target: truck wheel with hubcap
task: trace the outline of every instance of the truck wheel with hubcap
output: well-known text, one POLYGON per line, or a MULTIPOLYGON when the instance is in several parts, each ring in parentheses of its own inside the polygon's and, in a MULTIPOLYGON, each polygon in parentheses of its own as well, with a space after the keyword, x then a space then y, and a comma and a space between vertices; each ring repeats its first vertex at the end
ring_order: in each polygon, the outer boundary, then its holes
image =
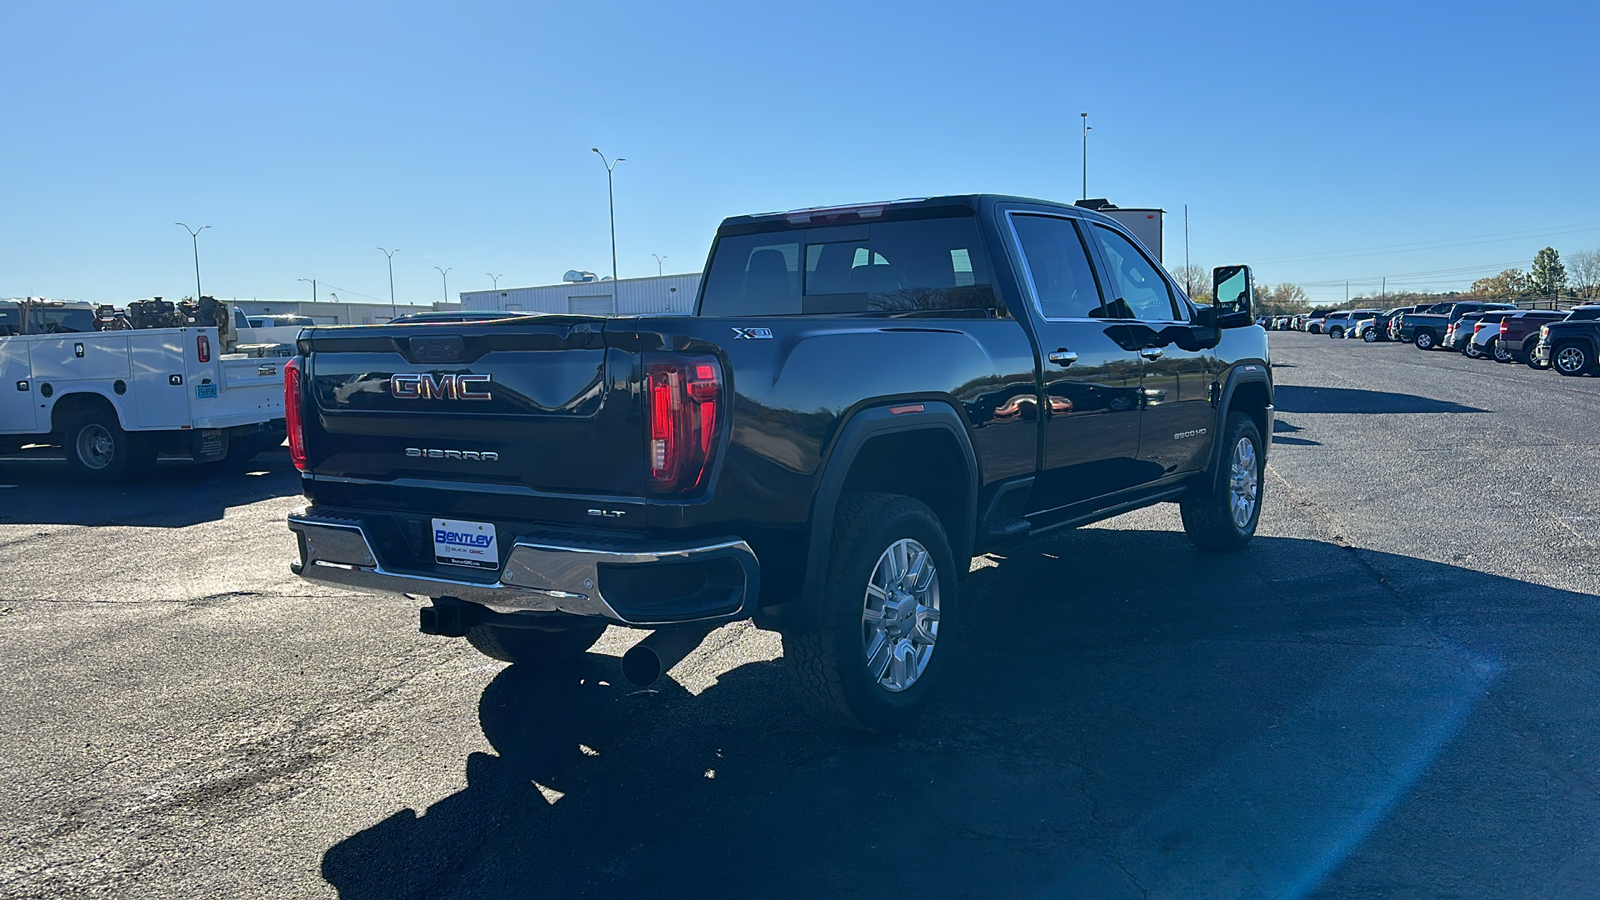
POLYGON ((1328 336, 1332 339, 1342 339, 1345 334, 1345 330, 1341 327, 1334 327, 1328 332, 1328 336))
POLYGON ((1583 345, 1576 343, 1567 343, 1555 347, 1552 354, 1552 364, 1558 373, 1565 376, 1579 376, 1584 374, 1591 368, 1593 361, 1589 352, 1583 345))
POLYGON ((552 631, 482 624, 473 625, 467 628, 466 638, 471 645, 488 657, 513 664, 556 667, 588 650, 603 635, 606 625, 598 623, 578 625, 568 629, 552 631))
POLYGON ((784 656, 800 703, 814 716, 831 724, 864 731, 889 731, 903 725, 924 701, 949 655, 948 623, 956 616, 958 571, 943 526, 929 507, 914 498, 898 494, 864 493, 842 497, 836 512, 828 567, 822 589, 821 624, 816 631, 783 634, 784 656))
POLYGON ((1361 335, 1363 342, 1377 342, 1378 338, 1377 332, 1375 327, 1368 327, 1362 331, 1361 335))
POLYGON ((1513 355, 1503 340, 1497 338, 1490 342, 1490 346, 1493 357, 1496 362, 1503 363, 1510 363, 1514 361, 1513 355))
POLYGON ((1413 342, 1417 349, 1425 351, 1433 349, 1435 343, 1435 339, 1432 333, 1428 331, 1420 331, 1416 333, 1413 342))
POLYGON ((104 410, 89 410, 74 417, 64 431, 62 443, 69 466, 77 477, 94 481, 112 481, 122 476, 133 454, 133 437, 123 430, 114 414, 104 410))
POLYGON ((1212 552, 1226 552, 1242 549, 1252 539, 1259 521, 1264 471, 1263 440, 1254 421, 1242 412, 1229 413, 1222 459, 1222 480, 1206 494, 1194 493, 1184 496, 1179 502, 1182 521, 1187 537, 1200 549, 1212 552))

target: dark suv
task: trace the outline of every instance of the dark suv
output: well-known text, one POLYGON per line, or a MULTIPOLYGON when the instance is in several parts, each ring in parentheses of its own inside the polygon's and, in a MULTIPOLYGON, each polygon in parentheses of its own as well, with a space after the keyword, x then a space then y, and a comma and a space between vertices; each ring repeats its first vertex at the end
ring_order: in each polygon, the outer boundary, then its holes
POLYGON ((1535 360, 1556 370, 1559 374, 1569 376, 1600 373, 1600 316, 1600 305, 1575 307, 1564 320, 1543 325, 1540 330, 1540 340, 1534 354, 1535 360))

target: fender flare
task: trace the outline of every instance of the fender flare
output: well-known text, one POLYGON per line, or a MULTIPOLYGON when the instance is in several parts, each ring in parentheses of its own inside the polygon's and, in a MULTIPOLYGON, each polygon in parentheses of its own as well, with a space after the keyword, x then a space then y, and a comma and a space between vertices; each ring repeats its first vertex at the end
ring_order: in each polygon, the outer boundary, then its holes
POLYGON ((757 612, 757 624, 781 630, 805 631, 820 628, 823 584, 827 570, 835 512, 852 465, 868 441, 879 436, 920 431, 942 431, 950 434, 956 442, 965 463, 967 513, 957 525, 958 532, 949 535, 953 555, 959 563, 970 559, 975 538, 979 477, 978 460, 963 418, 947 400, 888 402, 858 410, 845 421, 822 465, 807 525, 809 536, 803 586, 798 600, 757 612), (909 405, 922 405, 924 410, 897 414, 891 410, 909 405))
POLYGON ((1223 455, 1226 451, 1224 431, 1233 398, 1238 387, 1244 384, 1262 384, 1267 388, 1268 402, 1265 410, 1266 432, 1262 436, 1262 448, 1263 464, 1269 454, 1272 437, 1271 432, 1274 419, 1273 386, 1270 376, 1269 364, 1261 362, 1236 365, 1229 373, 1220 393, 1217 417, 1217 434, 1211 445, 1208 486, 1212 492, 1221 484, 1223 469, 1223 455))

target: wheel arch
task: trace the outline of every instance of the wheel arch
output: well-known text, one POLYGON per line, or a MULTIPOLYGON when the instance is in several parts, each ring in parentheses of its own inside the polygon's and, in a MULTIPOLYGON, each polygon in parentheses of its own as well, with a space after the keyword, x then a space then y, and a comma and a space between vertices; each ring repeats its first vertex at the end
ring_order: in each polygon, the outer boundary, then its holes
POLYGON ((1273 386, 1270 376, 1264 364, 1253 364, 1236 368, 1230 372, 1221 394, 1216 423, 1216 436, 1212 443, 1209 473, 1206 483, 1210 490, 1215 490, 1221 481, 1223 456, 1227 451, 1225 436, 1226 424, 1230 413, 1237 411, 1247 414, 1255 424, 1261 437, 1263 465, 1269 454, 1275 410, 1273 404, 1273 386))
POLYGON ((850 492, 882 492, 908 495, 928 504, 943 525, 958 567, 970 560, 975 538, 979 477, 978 461, 964 419, 947 400, 898 402, 860 409, 846 420, 823 463, 808 522, 809 540, 802 588, 796 600, 756 611, 756 624, 778 630, 809 630, 819 626, 824 576, 828 567, 835 513, 840 499, 850 492))
POLYGON ((50 433, 55 434, 61 433, 73 419, 86 411, 109 412, 123 430, 129 430, 129 423, 125 420, 119 407, 112 399, 97 391, 89 390, 76 390, 56 397, 50 411, 50 433))

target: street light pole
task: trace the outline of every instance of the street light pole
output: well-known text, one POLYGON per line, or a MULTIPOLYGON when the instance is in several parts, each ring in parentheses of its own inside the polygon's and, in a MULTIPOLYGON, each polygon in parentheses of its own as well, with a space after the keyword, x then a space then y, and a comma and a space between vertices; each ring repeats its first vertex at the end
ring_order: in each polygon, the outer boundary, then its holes
POLYGON ((311 283, 313 287, 313 303, 317 302, 317 279, 297 278, 297 281, 311 283))
POLYGON ((1082 138, 1083 142, 1082 159, 1083 172, 1082 179, 1082 195, 1081 199, 1087 199, 1087 135, 1090 128, 1087 123, 1088 112, 1082 112, 1081 114, 1083 125, 1082 138))
POLYGON ((198 253, 197 236, 199 232, 207 229, 212 226, 206 225, 202 226, 198 229, 192 229, 184 223, 179 222, 174 223, 182 227, 191 234, 193 247, 196 278, 196 283, 195 302, 198 303, 201 295, 201 290, 200 271, 198 259, 198 253))
POLYGON ((453 268, 442 268, 434 266, 436 270, 440 271, 443 284, 444 298, 444 302, 448 303, 449 301, 447 278, 447 273, 453 268))
POLYGON ((498 289, 498 278, 504 276, 502 274, 485 273, 492 279, 493 285, 493 289, 497 291, 498 289))
POLYGON ((378 247, 385 254, 388 259, 388 264, 389 282, 391 297, 391 319, 395 318, 396 312, 392 267, 392 257, 398 250, 391 251, 378 247))
POLYGON ((616 247, 613 179, 612 175, 616 166, 625 159, 620 157, 613 161, 608 160, 598 148, 591 148, 601 159, 607 170, 608 176, 608 203, 610 211, 611 241, 613 277, 613 306, 618 303, 618 290, 616 284, 618 279, 616 247))
POLYGON ((658 263, 658 277, 663 273, 663 269, 662 264, 666 256, 652 253, 651 255, 655 258, 658 263))

